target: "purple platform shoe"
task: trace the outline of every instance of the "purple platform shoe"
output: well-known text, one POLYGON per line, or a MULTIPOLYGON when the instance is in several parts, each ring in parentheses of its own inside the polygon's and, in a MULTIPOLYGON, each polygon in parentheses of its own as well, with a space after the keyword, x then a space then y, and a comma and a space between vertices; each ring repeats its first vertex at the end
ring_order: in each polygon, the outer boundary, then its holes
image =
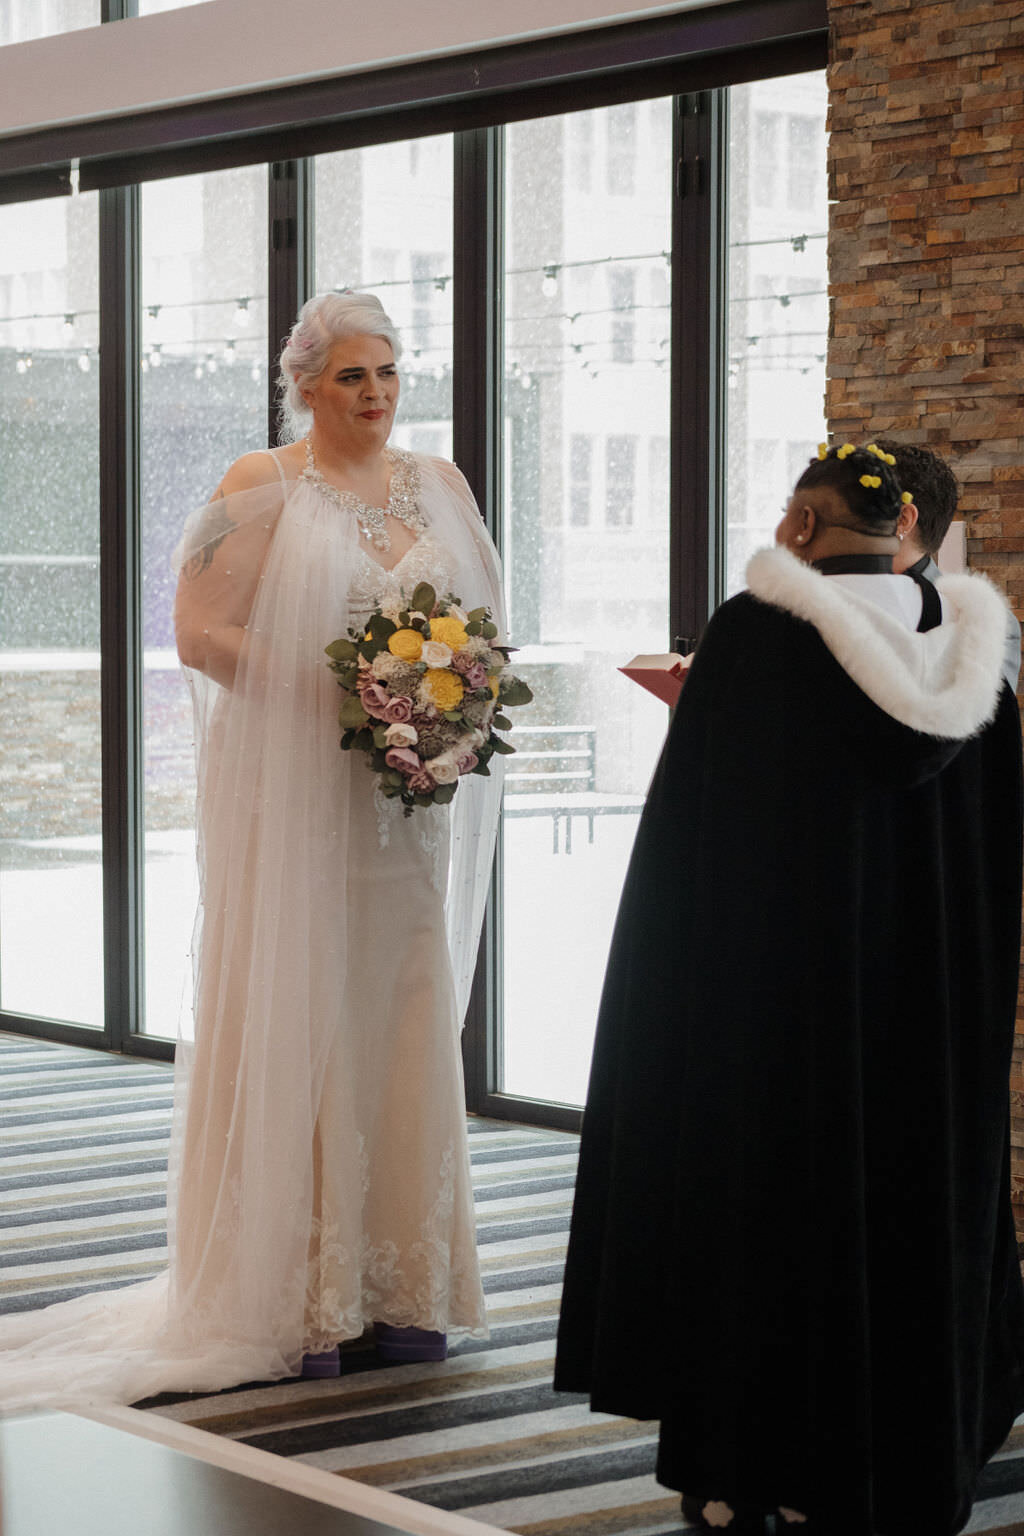
POLYGON ((323 1379, 340 1377, 341 1372, 339 1347, 337 1346, 322 1352, 303 1355, 300 1377, 304 1379, 323 1379))
POLYGON ((375 1322, 374 1327, 377 1352, 382 1359, 391 1363, 407 1363, 445 1360, 447 1356, 447 1338, 445 1333, 410 1327, 401 1327, 375 1322))

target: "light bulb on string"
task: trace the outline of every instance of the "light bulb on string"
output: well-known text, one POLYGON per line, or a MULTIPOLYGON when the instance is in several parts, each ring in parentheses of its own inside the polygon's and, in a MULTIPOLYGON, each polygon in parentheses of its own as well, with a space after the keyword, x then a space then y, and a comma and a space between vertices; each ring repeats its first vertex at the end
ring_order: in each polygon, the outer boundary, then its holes
POLYGON ((234 315, 234 323, 241 328, 245 328, 249 325, 251 318, 251 314, 249 308, 249 297, 241 297, 237 300, 234 315))
POLYGON ((79 355, 77 361, 79 369, 84 373, 88 373, 91 369, 91 359, 88 352, 84 351, 79 355))
POLYGON ((201 380, 204 375, 204 371, 202 363, 197 363, 194 368, 194 376, 197 380, 201 380))
POLYGON ((209 374, 216 373, 218 365, 216 360, 212 353, 207 355, 205 366, 205 371, 209 374))
POLYGON ((558 289, 558 274, 560 269, 557 264, 549 264, 544 267, 544 274, 541 285, 541 291, 544 296, 550 298, 556 296, 558 289))
POLYGON ((74 336, 76 315, 73 313, 66 313, 64 317, 62 329, 63 335, 66 340, 70 340, 74 336))
POLYGON ((23 356, 19 356, 16 361, 16 371, 20 374, 24 375, 27 371, 30 365, 30 360, 23 356))
POLYGON ((150 351, 149 357, 150 363, 153 368, 157 368, 161 365, 162 357, 162 349, 160 344, 154 344, 150 351))
POLYGON ((223 357, 225 362, 228 366, 233 366, 236 360, 237 355, 236 350, 236 344, 234 340, 229 338, 225 340, 223 357))
POLYGON ((254 363, 251 369, 251 378, 254 383, 259 383, 261 379, 261 371, 259 363, 254 363))

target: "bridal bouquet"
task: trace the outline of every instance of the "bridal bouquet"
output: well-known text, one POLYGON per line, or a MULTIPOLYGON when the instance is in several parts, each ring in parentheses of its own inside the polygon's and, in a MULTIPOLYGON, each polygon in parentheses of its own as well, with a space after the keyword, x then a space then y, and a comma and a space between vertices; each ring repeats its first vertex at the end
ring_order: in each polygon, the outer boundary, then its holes
POLYGON ((496 644, 497 630, 486 607, 464 611, 452 594, 439 599, 432 585, 420 583, 405 606, 402 599, 386 602, 373 611, 365 626, 326 646, 330 667, 346 694, 339 712, 342 749, 367 752, 369 767, 378 774, 383 795, 401 800, 407 817, 416 806, 450 803, 464 773, 489 774, 489 760, 495 753, 506 755, 515 751, 496 731, 512 728, 502 709, 529 703, 533 697, 528 685, 509 671, 509 648, 496 644))

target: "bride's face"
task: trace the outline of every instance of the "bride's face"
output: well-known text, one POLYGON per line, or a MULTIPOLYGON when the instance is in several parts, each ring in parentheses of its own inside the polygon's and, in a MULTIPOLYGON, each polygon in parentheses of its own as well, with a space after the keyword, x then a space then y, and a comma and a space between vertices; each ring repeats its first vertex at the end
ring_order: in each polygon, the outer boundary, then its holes
POLYGON ((325 369, 315 383, 303 391, 307 404, 311 407, 318 433, 332 439, 343 452, 346 447, 361 451, 372 445, 384 446, 390 433, 400 390, 398 373, 390 343, 378 336, 357 336, 338 341, 331 349, 325 369))

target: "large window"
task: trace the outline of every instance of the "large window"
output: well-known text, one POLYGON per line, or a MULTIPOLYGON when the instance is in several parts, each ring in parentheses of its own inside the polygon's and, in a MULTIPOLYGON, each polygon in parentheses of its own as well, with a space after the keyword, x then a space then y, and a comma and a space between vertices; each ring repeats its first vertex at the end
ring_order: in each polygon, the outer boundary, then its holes
POLYGON ((824 369, 828 320, 826 238, 828 213, 824 171, 826 93, 824 76, 812 73, 734 87, 730 93, 728 246, 729 250, 727 584, 730 593, 741 588, 747 560, 756 549, 769 542, 796 479, 824 436, 824 369))
POLYGON ((7 1013, 66 1021, 95 1029, 103 1025, 102 814, 97 324, 97 198, 91 196, 0 208, 0 840, 0 1009, 7 1013))
POLYGON ((319 156, 315 163, 316 226, 314 287, 318 291, 347 288, 369 290, 377 294, 403 337, 402 394, 393 440, 399 447, 449 457, 452 453, 453 247, 453 139, 448 135, 319 156))
POLYGON ((585 1092, 598 999, 616 907, 645 791, 667 720, 666 709, 616 670, 638 652, 666 650, 669 636, 668 556, 670 511, 666 479, 645 472, 669 430, 668 305, 659 277, 667 272, 671 239, 671 102, 658 100, 518 124, 508 131, 506 189, 506 499, 502 532, 513 642, 522 647, 516 663, 534 689, 535 703, 517 716, 505 798, 503 911, 504 949, 502 1091, 513 1096, 581 1103, 585 1092), (604 145, 607 175, 590 174, 581 162, 604 145))
MULTIPOLYGON (((698 637, 715 603, 740 586, 749 553, 770 538, 782 502, 821 435, 826 321, 825 76, 813 72, 666 97, 662 70, 647 76, 592 72, 534 114, 516 79, 504 127, 493 96, 476 124, 463 97, 436 116, 385 109, 300 125, 302 139, 264 141, 289 160, 249 165, 254 139, 225 136, 180 161, 157 144, 140 165, 81 160, 81 183, 105 190, 57 197, 75 178, 37 179, 38 201, 0 208, 0 1024, 166 1056, 184 1015, 195 891, 192 715, 172 640, 173 552, 187 514, 209 497, 229 463, 274 437, 274 358, 307 293, 365 287, 379 295, 404 339, 398 445, 460 462, 503 555, 513 644, 536 698, 516 715, 494 895, 466 1040, 467 1086, 474 1109, 569 1124, 584 1095, 608 943, 643 801, 667 725, 667 709, 619 672, 636 652, 662 652, 698 637)), ((86 0, 36 7, 46 25, 69 26, 86 0)), ((141 15, 171 8, 167 0, 138 0, 141 15)))
POLYGON ((172 621, 174 584, 172 556, 187 514, 207 501, 230 463, 244 453, 266 445, 266 379, 267 323, 265 248, 268 179, 259 166, 159 182, 142 189, 142 551, 143 763, 145 864, 145 1004, 139 1026, 147 1033, 173 1038, 188 1013, 181 1005, 188 983, 188 956, 197 898, 194 827, 195 783, 190 702, 175 650, 172 621))

